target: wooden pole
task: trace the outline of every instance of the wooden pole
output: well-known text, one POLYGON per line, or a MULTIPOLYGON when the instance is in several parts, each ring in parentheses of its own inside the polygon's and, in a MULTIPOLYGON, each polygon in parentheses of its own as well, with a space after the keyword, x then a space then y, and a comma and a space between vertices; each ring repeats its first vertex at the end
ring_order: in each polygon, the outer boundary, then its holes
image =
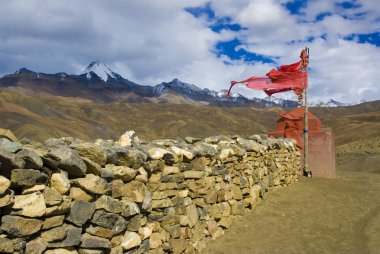
MULTIPOLYGON (((304 90, 304 175, 308 177, 310 177, 312 176, 311 172, 309 168, 309 147, 308 142, 309 144, 308 125, 308 88, 307 86, 304 90)), ((307 56, 308 61, 309 59, 309 50, 310 49, 306 48, 307 56)), ((306 65, 305 71, 308 71, 308 65, 306 65)))

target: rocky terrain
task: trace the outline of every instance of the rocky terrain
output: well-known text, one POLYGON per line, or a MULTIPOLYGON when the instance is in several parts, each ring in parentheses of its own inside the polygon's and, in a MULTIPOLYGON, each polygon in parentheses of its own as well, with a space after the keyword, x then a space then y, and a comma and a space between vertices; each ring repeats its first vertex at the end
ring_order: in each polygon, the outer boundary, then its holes
POLYGON ((0 142, 0 253, 60 253, 113 253, 198 253, 204 250, 207 241, 222 236, 236 218, 253 209, 259 201, 273 191, 296 182, 300 176, 300 154, 292 140, 270 139, 263 135, 243 136, 214 136, 203 139, 190 138, 171 140, 166 139, 149 142, 141 142, 133 132, 128 132, 117 141, 99 139, 94 142, 87 142, 74 138, 49 139, 42 143, 26 139, 18 141, 8 132, 3 132, 0 142))

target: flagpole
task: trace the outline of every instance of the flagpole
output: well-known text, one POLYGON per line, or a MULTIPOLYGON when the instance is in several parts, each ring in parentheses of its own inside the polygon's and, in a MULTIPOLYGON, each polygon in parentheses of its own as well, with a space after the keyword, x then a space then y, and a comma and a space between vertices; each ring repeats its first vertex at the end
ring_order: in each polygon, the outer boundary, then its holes
MULTIPOLYGON (((312 176, 311 172, 309 168, 309 147, 308 142, 309 144, 308 125, 308 85, 304 90, 304 175, 308 177, 312 176)), ((308 71, 309 53, 309 48, 306 48, 307 56, 307 65, 305 65, 305 71, 308 71)))

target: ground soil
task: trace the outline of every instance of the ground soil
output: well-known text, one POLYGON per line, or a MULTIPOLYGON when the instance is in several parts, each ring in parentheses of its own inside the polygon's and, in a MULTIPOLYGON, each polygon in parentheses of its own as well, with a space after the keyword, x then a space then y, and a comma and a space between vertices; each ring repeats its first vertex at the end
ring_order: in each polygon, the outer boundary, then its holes
POLYGON ((339 157, 337 163, 337 178, 332 180, 311 178, 303 178, 299 182, 270 194, 251 212, 236 221, 224 236, 207 244, 207 248, 204 253, 222 254, 243 253, 293 254, 300 253, 380 253, 380 172, 378 163, 368 163, 379 158, 380 154, 369 156, 369 160, 363 155, 348 160, 347 156, 339 157), (361 168, 360 161, 365 161, 361 168))

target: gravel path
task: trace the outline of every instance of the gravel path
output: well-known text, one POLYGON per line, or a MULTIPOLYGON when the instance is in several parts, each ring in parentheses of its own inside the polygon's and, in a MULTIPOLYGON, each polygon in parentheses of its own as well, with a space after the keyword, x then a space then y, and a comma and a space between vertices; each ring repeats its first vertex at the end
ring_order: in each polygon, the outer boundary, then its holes
POLYGON ((260 253, 276 254, 316 253, 320 254, 327 253, 380 253, 380 174, 376 173, 339 170, 337 179, 332 180, 322 179, 304 179, 286 188, 270 194, 269 198, 260 203, 254 211, 237 220, 224 236, 214 241, 210 241, 204 253, 213 253, 217 254, 226 253, 247 253, 251 254, 260 253))

